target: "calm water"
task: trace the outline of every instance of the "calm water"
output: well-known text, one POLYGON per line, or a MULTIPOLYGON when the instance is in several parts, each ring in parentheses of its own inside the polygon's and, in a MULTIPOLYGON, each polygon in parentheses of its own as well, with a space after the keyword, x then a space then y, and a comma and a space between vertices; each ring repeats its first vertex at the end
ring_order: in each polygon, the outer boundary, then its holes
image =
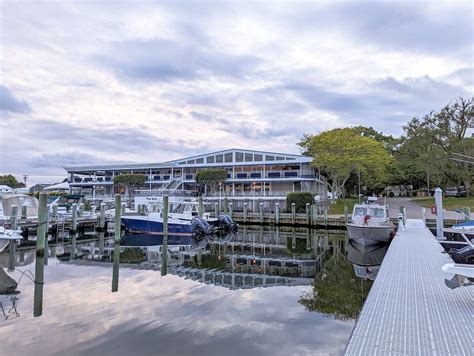
MULTIPOLYGON (((358 314, 386 250, 382 247, 368 250, 349 244, 344 236, 330 235, 326 232, 305 230, 269 231, 258 228, 245 228, 233 236, 206 241, 195 241, 170 238, 169 245, 172 253, 168 275, 160 276, 158 254, 149 254, 150 260, 134 246, 151 246, 162 243, 159 236, 128 235, 121 242, 121 260, 143 260, 142 264, 120 265, 117 291, 112 293, 113 245, 106 239, 84 243, 77 242, 77 259, 69 261, 70 246, 52 247, 44 272, 44 285, 36 284, 21 271, 42 271, 43 258, 34 259, 34 251, 17 252, 17 270, 7 273, 17 281, 21 278, 14 301, 11 296, 2 296, 3 313, 0 309, 0 342, 2 354, 22 355, 41 354, 96 354, 109 355, 176 354, 180 355, 337 354, 343 353, 358 314)), ((7 271, 8 253, 0 255, 0 263, 7 271)))

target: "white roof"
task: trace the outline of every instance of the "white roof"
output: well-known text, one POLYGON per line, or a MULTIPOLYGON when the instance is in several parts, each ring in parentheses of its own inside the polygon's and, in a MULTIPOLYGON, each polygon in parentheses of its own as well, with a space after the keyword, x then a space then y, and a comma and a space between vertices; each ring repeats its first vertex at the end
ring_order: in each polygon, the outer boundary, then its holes
POLYGON ((4 185, 0 185, 0 190, 3 191, 13 191, 13 190, 10 186, 4 185))
POLYGON ((49 186, 43 189, 48 191, 63 190, 69 190, 69 183, 67 182, 62 182, 64 183, 60 183, 49 186))
POLYGON ((195 167, 206 166, 223 166, 232 164, 237 165, 283 164, 300 163, 309 163, 313 161, 311 157, 294 154, 271 152, 235 148, 198 155, 160 163, 128 164, 89 166, 72 166, 64 167, 68 172, 77 171, 125 170, 142 169, 164 168, 180 166, 191 166, 195 167))

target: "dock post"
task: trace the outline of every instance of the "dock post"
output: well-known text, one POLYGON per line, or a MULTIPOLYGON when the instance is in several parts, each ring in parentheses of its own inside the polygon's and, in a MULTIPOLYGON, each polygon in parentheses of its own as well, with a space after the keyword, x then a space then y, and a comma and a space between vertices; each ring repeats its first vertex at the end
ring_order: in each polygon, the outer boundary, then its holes
POLYGON ((48 263, 49 249, 48 245, 49 245, 48 237, 49 233, 50 215, 50 211, 48 206, 47 211, 46 230, 46 232, 44 244, 44 265, 47 265, 48 263))
POLYGON ((275 205, 275 224, 278 225, 280 224, 280 205, 281 204, 277 203, 275 205))
POLYGON ((260 202, 259 205, 259 214, 260 222, 262 225, 264 221, 263 208, 263 202, 260 202))
POLYGON ((199 217, 203 217, 204 211, 204 207, 203 198, 201 194, 198 198, 198 215, 199 217))
POLYGON ((243 207, 243 222, 246 223, 247 223, 247 202, 244 202, 243 207))
POLYGON ((228 212, 228 198, 226 197, 224 197, 223 204, 223 210, 226 215, 228 212))
POLYGON ((71 246, 70 259, 71 261, 75 259, 76 252, 76 248, 77 228, 77 213, 78 207, 76 203, 75 202, 72 206, 72 223, 70 231, 71 242, 71 246))
POLYGON ((306 225, 312 224, 311 223, 311 205, 308 203, 306 203, 306 225))
POLYGON ((347 224, 348 222, 348 207, 346 204, 344 207, 344 223, 347 224))
MULTIPOLYGON (((13 272, 15 268, 16 243, 16 240, 10 240, 9 247, 9 259, 8 270, 9 272, 13 272)), ((12 230, 16 230, 17 224, 17 218, 18 206, 14 205, 12 205, 11 210, 11 218, 10 216, 11 228, 12 230)))
POLYGON ((443 229, 444 227, 443 209, 442 198, 442 189, 439 187, 435 189, 436 214, 436 224, 437 238, 439 239, 443 239, 444 237, 443 229))
POLYGON ((58 217, 58 206, 57 204, 53 204, 52 209, 52 218, 54 222, 56 222, 58 217))
POLYGON ((328 221, 328 208, 326 205, 324 208, 324 222, 327 227, 328 221))
POLYGON ((48 213, 47 200, 47 193, 41 192, 39 196, 38 219, 37 237, 36 246, 36 256, 44 256, 45 242, 47 231, 47 217, 48 213))
POLYGON ((105 227, 105 203, 101 203, 100 206, 99 224, 100 231, 104 231, 105 227))
POLYGON ((10 227, 12 230, 16 230, 17 224, 18 210, 18 206, 16 205, 12 205, 11 208, 10 225, 10 227))
POLYGON ((162 277, 167 275, 168 253, 167 249, 168 227, 168 211, 169 207, 168 202, 168 197, 166 194, 163 198, 163 234, 162 255, 162 260, 161 273, 162 277))
POLYGON ((296 220, 296 208, 295 203, 292 203, 291 206, 292 220, 292 224, 295 224, 296 220))
POLYGON ((422 218, 424 226, 426 227, 426 208, 423 207, 421 208, 422 212, 422 218))
POLYGON ((84 203, 80 203, 79 206, 79 215, 82 219, 84 212, 84 203))
POLYGON ((121 224, 122 209, 121 194, 115 194, 115 203, 114 201, 115 208, 114 225, 115 223, 114 250, 113 266, 112 285, 112 292, 118 292, 119 273, 120 253, 121 224))
POLYGON ((232 220, 233 216, 233 204, 231 201, 229 204, 229 215, 231 218, 232 220))
POLYGON ((21 208, 21 218, 25 220, 27 219, 27 207, 26 205, 22 205, 21 208))
POLYGON ((215 218, 218 218, 219 212, 219 205, 220 204, 216 203, 214 205, 214 210, 215 218))

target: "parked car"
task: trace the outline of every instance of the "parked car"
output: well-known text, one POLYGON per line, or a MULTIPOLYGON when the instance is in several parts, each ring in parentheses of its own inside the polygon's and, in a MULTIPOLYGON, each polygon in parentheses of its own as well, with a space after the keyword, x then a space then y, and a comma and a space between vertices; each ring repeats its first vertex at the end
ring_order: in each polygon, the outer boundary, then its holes
POLYGON ((447 187, 445 191, 445 197, 459 197, 459 192, 458 187, 447 187))
POLYGON ((447 187, 445 191, 445 197, 466 197, 467 195, 466 188, 463 186, 460 186, 456 187, 447 187))

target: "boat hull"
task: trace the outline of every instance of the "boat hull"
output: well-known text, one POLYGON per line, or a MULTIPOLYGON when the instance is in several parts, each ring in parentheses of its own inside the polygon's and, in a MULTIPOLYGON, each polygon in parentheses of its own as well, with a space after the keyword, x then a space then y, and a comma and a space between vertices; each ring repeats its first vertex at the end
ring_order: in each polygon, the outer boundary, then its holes
MULTIPOLYGON (((144 232, 150 234, 156 234, 163 235, 163 222, 149 219, 145 219, 141 217, 122 217, 122 223, 128 231, 133 232, 144 232)), ((191 224, 183 223, 178 224, 168 222, 168 233, 174 235, 184 235, 191 236, 193 233, 191 224)))
POLYGON ((347 228, 349 239, 351 239, 362 245, 371 245, 383 243, 389 243, 393 237, 396 229, 392 226, 373 226, 365 225, 347 224, 347 228))

